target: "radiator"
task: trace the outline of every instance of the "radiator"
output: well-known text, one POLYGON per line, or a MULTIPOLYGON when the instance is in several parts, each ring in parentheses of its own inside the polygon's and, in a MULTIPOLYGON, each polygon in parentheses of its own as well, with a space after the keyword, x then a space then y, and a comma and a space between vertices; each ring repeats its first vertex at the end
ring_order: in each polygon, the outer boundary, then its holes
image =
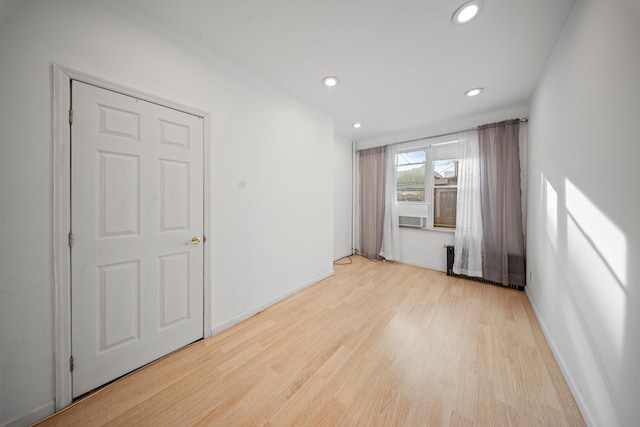
POLYGON ((505 285, 501 283, 493 281, 488 280, 480 277, 472 277, 464 275, 456 274, 453 271, 453 267, 455 255, 455 247, 451 245, 446 245, 447 257, 447 275, 454 277, 463 278, 469 280, 485 283, 503 287, 507 287, 515 290, 524 291, 524 286, 520 285, 513 284, 505 285))

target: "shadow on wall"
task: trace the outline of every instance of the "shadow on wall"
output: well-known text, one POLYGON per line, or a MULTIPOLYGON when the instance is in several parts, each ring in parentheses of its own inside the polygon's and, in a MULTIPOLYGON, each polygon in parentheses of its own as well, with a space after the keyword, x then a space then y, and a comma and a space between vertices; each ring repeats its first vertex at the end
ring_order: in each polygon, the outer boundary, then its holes
MULTIPOLYGON (((581 371, 580 378, 586 378, 589 383, 581 386, 590 394, 605 384, 609 394, 614 400, 616 414, 609 414, 617 417, 621 409, 626 407, 625 402, 637 395, 626 393, 623 397, 620 388, 611 384, 629 384, 627 376, 637 364, 637 349, 628 347, 637 344, 631 336, 634 325, 631 321, 629 310, 633 299, 629 289, 629 248, 626 234, 568 178, 564 178, 558 191, 542 173, 540 198, 546 236, 554 257, 565 260, 566 266, 559 266, 564 275, 559 279, 567 284, 563 289, 558 289, 558 305, 556 309, 563 313, 564 320, 569 331, 576 331, 574 342, 562 344, 573 346, 572 353, 579 355, 581 349, 590 348, 599 372, 595 372, 586 359, 577 357, 571 368, 581 371), (585 336, 581 337, 580 331, 584 331, 585 336)), ((597 414, 595 419, 604 419, 597 414)))
MULTIPOLYGON (((592 306, 587 308, 599 318, 601 324, 589 326, 601 328, 604 335, 610 339, 606 346, 612 348, 615 355, 621 356, 626 325, 627 297, 626 287, 628 250, 626 237, 622 231, 585 196, 570 180, 565 179, 565 194, 567 214, 567 249, 571 265, 580 265, 582 277, 580 291, 585 293, 592 306)), ((620 363, 621 358, 613 362, 620 363)))

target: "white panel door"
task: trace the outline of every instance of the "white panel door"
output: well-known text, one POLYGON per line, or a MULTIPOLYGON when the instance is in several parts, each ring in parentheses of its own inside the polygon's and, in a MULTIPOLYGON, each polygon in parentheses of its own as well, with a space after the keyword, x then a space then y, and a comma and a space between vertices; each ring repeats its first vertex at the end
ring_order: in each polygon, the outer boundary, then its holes
POLYGON ((71 129, 71 226, 73 237, 71 253, 73 396, 78 396, 183 346, 203 337, 203 241, 203 203, 203 123, 202 118, 73 80, 72 85, 73 122, 71 129))

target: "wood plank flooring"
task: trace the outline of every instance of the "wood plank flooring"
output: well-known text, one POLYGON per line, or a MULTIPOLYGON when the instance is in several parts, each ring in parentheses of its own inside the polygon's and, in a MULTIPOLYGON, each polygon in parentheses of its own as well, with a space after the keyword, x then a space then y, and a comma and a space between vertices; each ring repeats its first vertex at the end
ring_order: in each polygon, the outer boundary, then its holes
POLYGON ((352 264, 335 266, 336 276, 318 283, 217 336, 201 341, 151 364, 107 386, 40 424, 44 426, 163 426, 331 426, 583 426, 584 421, 542 333, 524 293, 447 276, 443 273, 401 264, 371 261, 355 256, 352 264))

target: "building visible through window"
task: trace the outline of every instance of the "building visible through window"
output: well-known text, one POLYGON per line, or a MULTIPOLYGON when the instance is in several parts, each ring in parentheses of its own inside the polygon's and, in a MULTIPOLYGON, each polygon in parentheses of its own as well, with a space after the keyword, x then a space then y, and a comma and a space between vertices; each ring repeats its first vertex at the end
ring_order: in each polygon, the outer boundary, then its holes
POLYGON ((455 228, 456 224, 457 189, 458 179, 458 160, 435 160, 433 164, 433 227, 455 228))

